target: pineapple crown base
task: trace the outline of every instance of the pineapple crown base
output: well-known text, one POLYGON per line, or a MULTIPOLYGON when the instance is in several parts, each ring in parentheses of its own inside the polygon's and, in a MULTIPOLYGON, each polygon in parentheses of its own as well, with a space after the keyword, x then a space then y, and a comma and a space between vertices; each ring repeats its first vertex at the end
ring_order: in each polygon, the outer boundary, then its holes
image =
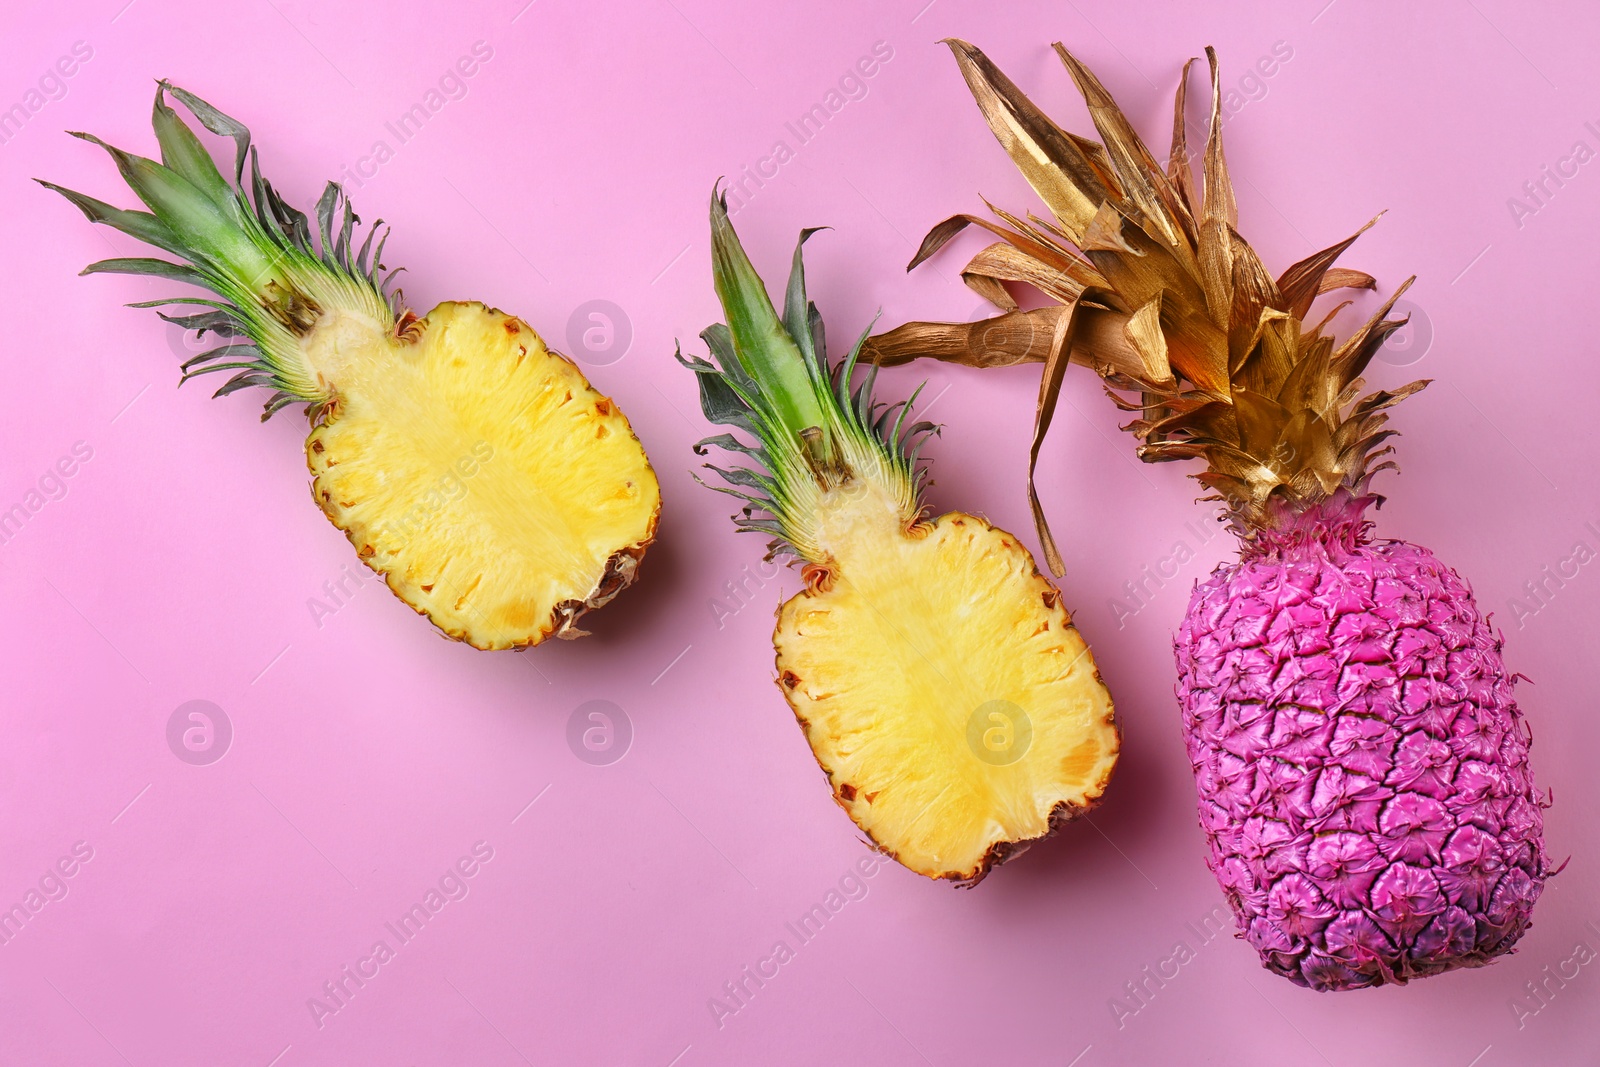
POLYGON ((1381 496, 1341 488, 1331 495, 1310 503, 1295 504, 1276 499, 1249 516, 1236 511, 1230 521, 1240 544, 1240 556, 1242 560, 1297 559, 1317 554, 1338 562, 1351 557, 1371 542, 1373 521, 1366 516, 1366 508, 1383 503, 1381 496))

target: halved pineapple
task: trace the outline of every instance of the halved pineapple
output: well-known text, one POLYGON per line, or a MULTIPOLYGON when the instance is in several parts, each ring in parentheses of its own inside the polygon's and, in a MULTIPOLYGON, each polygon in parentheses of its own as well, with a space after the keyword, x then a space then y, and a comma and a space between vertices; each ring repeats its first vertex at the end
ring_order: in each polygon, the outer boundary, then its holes
POLYGON ((1106 787, 1121 747, 1112 701, 1055 588, 1041 576, 1029 553, 1010 535, 971 515, 951 513, 902 533, 893 529, 846 542, 829 587, 804 590, 782 606, 775 636, 779 682, 842 808, 881 847, 914 871, 967 883, 1095 804, 1106 787))
POLYGON ((411 344, 390 346, 386 365, 357 388, 350 385, 306 442, 315 498, 370 566, 384 574, 391 589, 449 635, 485 649, 510 647, 549 635, 578 636, 575 621, 586 610, 604 605, 632 580, 655 526, 660 500, 657 480, 625 416, 564 357, 551 352, 528 325, 480 303, 442 303, 414 327, 411 344))
POLYGON ((750 458, 754 464, 726 470, 707 464, 746 505, 737 526, 773 536, 771 548, 802 561, 806 588, 781 607, 774 642, 778 680, 839 803, 879 849, 921 875, 969 885, 1100 800, 1121 748, 1111 699, 1055 590, 1017 539, 968 514, 923 520, 917 452, 932 423, 906 424, 912 401, 886 406, 872 399, 875 370, 855 380, 861 341, 837 367, 828 363, 821 317, 806 296, 801 248, 797 247, 781 319, 739 242, 720 194, 713 194, 711 216, 714 280, 728 320, 701 333, 717 361, 683 360, 696 374, 707 419, 742 430, 702 441, 750 458))
POLYGON ((523 647, 554 636, 579 637, 576 619, 631 584, 655 530, 660 504, 658 481, 626 418, 523 321, 475 303, 444 303, 422 319, 408 309, 381 263, 383 242, 374 226, 358 249, 353 242, 357 218, 339 186, 329 182, 316 210, 316 224, 285 202, 259 172, 248 129, 198 98, 164 82, 158 85, 153 116, 161 164, 101 143, 150 212, 127 211, 50 183, 86 214, 184 260, 120 259, 95 262, 85 272, 147 274, 202 286, 217 298, 176 297, 133 306, 196 305, 205 310, 167 320, 224 341, 183 364, 183 379, 217 371, 236 371, 216 396, 257 385, 273 389, 263 419, 289 404, 305 403, 314 428, 306 442, 315 499, 395 593, 450 636, 486 650, 523 647), (170 91, 209 131, 235 140, 235 179, 227 181, 193 131, 164 101, 170 91))

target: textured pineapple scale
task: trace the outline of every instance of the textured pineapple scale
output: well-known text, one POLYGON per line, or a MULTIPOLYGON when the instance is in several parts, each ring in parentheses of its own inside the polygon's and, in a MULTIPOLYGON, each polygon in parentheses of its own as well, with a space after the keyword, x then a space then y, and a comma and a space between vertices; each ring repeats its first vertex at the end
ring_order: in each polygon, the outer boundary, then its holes
POLYGON ((1486 962, 1510 950, 1525 930, 1546 875, 1541 805, 1529 771, 1529 736, 1502 659, 1500 638, 1480 614, 1466 584, 1425 549, 1403 542, 1378 542, 1336 559, 1318 548, 1291 559, 1258 558, 1223 566, 1197 587, 1175 643, 1184 736, 1197 781, 1200 821, 1210 844, 1210 862, 1236 915, 1240 931, 1269 969, 1312 988, 1332 990, 1395 982, 1486 962))

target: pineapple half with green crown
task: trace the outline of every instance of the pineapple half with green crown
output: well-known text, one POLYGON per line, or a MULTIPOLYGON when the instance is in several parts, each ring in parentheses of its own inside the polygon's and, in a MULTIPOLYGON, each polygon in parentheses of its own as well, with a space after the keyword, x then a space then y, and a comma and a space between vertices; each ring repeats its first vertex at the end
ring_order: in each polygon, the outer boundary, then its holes
POLYGON ((329 182, 316 208, 316 228, 262 177, 248 128, 193 95, 163 81, 156 90, 153 120, 161 163, 119 150, 86 133, 73 134, 106 149, 148 212, 124 210, 46 181, 94 222, 107 224, 182 260, 132 258, 97 261, 83 271, 148 275, 209 289, 216 297, 177 296, 129 306, 195 305, 193 314, 160 317, 220 342, 183 363, 181 380, 232 370, 216 397, 255 386, 270 390, 262 420, 286 406, 306 404, 312 428, 306 443, 313 498, 393 592, 447 635, 481 649, 526 648, 550 636, 581 637, 576 621, 632 583, 657 526, 660 498, 657 479, 625 416, 524 321, 475 302, 445 302, 421 318, 410 310, 381 262, 388 231, 375 224, 356 247, 357 217, 339 185, 329 182), (170 92, 206 129, 235 143, 234 181, 226 180, 195 132, 165 101, 170 92))
POLYGON ((779 608, 775 639, 777 680, 840 804, 876 847, 918 874, 968 885, 1098 803, 1120 752, 1120 736, 1110 696, 1057 591, 1016 538, 967 513, 924 518, 916 453, 934 425, 907 421, 913 401, 888 406, 873 401, 873 372, 855 383, 860 342, 837 367, 828 363, 821 317, 806 295, 801 246, 814 230, 801 232, 780 318, 729 221, 724 198, 714 193, 710 208, 714 281, 728 321, 701 333, 716 361, 677 358, 696 373, 706 418, 742 431, 705 439, 695 451, 715 445, 753 462, 729 469, 708 465, 746 505, 736 525, 774 537, 771 549, 802 562, 803 588, 779 608))
POLYGON ((1362 373, 1399 320, 1387 319, 1405 284, 1352 335, 1337 343, 1328 328, 1343 303, 1313 324, 1308 318, 1318 295, 1346 287, 1373 288, 1371 276, 1333 266, 1355 235, 1272 276, 1236 230, 1236 205, 1222 149, 1216 56, 1207 48, 1213 91, 1200 183, 1191 171, 1186 135, 1186 65, 1176 100, 1170 161, 1163 171, 1098 79, 1059 44, 1054 46, 1084 97, 1103 144, 1066 132, 1044 115, 981 51, 963 41, 947 41, 990 127, 1053 214, 1051 219, 994 211, 1006 226, 968 215, 948 220, 930 232, 912 267, 971 222, 1001 236, 965 268, 969 282, 1007 312, 979 325, 911 323, 871 342, 874 357, 890 363, 925 355, 978 366, 1038 359, 1046 366, 1035 448, 1069 360, 1100 371, 1114 400, 1139 416, 1128 425, 1144 461, 1203 459, 1208 469, 1194 476, 1225 507, 1241 556, 1197 584, 1174 643, 1182 726, 1213 869, 1248 941, 1268 969, 1316 990, 1345 990, 1483 965, 1514 948, 1551 871, 1543 845, 1541 805, 1529 764, 1529 734, 1502 657, 1502 637, 1481 614, 1464 579, 1420 545, 1374 538, 1366 509, 1382 502, 1369 485, 1391 462, 1387 410, 1428 383, 1364 393, 1362 373), (1020 312, 1003 282, 1026 282, 1060 304, 1020 312))

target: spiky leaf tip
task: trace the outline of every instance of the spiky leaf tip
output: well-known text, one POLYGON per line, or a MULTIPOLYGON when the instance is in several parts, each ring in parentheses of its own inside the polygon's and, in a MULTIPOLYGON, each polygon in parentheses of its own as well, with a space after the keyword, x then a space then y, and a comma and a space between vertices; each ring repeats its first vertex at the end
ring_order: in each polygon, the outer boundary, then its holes
POLYGON ((874 399, 876 365, 857 375, 865 329, 843 361, 830 366, 821 316, 807 295, 802 250, 815 228, 800 231, 780 316, 745 251, 727 213, 725 195, 714 187, 710 208, 713 272, 716 289, 728 321, 712 325, 701 333, 713 360, 676 354, 678 361, 696 374, 703 413, 710 422, 739 430, 748 440, 729 432, 704 439, 694 447, 700 456, 713 446, 734 453, 740 466, 705 465, 725 484, 708 486, 744 501, 741 513, 733 517, 738 528, 772 537, 771 550, 814 563, 826 562, 814 526, 824 498, 870 482, 888 490, 907 523, 920 514, 920 486, 926 472, 918 466, 919 449, 936 424, 908 421, 917 394, 891 405, 874 399))
POLYGON ((301 355, 300 341, 332 308, 356 312, 388 327, 401 323, 407 315, 403 297, 381 259, 388 232, 379 219, 357 248, 354 238, 359 219, 341 185, 328 181, 316 208, 316 230, 306 214, 288 204, 263 176, 249 128, 188 91, 161 80, 157 85, 151 121, 162 156, 160 162, 126 152, 84 132, 73 135, 104 148, 148 211, 125 210, 45 180, 39 183, 72 201, 91 222, 109 225, 182 261, 138 257, 101 260, 82 272, 147 275, 210 289, 219 299, 180 297, 136 303, 134 308, 199 303, 214 309, 201 315, 164 318, 185 328, 236 339, 198 355, 183 364, 181 381, 222 370, 235 372, 214 395, 221 396, 254 385, 271 390, 262 419, 297 401, 319 405, 330 400, 330 392, 301 355), (169 92, 209 132, 234 141, 232 178, 225 176, 192 127, 166 102, 169 92))

